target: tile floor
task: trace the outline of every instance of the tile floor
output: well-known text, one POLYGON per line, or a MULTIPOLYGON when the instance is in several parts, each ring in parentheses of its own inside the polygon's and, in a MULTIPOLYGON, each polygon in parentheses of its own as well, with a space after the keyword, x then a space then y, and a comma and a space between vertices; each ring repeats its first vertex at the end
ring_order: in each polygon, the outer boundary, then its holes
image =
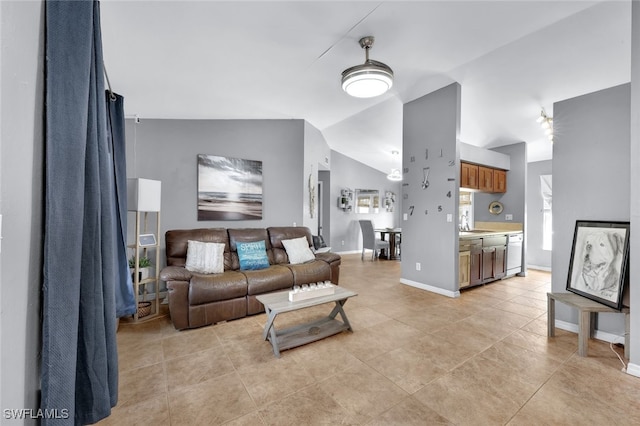
MULTIPOLYGON (((119 403, 100 425, 303 425, 312 424, 379 425, 579 425, 640 424, 640 379, 621 372, 622 364, 606 343, 591 340, 588 359, 577 357, 577 335, 559 329, 555 338, 546 338, 546 293, 550 288, 550 274, 530 269, 527 278, 515 277, 466 291, 456 300, 400 284, 400 262, 361 260, 359 255, 345 255, 341 271, 340 283, 360 294, 346 302, 345 309, 354 330, 284 352, 279 360, 274 357, 270 344, 260 339, 265 314, 178 333, 165 317, 137 325, 121 324, 118 334, 120 369, 119 403)), ((327 315, 331 307, 325 305, 277 317, 277 327, 327 315)))

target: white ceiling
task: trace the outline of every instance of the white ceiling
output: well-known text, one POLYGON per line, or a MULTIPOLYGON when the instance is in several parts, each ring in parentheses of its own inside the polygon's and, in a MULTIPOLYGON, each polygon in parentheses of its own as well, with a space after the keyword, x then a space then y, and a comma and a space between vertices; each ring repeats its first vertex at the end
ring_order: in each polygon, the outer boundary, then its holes
POLYGON ((382 171, 400 167, 400 158, 393 158, 390 151, 402 149, 402 105, 455 81, 462 86, 461 141, 477 146, 492 147, 527 141, 529 162, 551 158, 551 145, 535 121, 542 106, 552 116, 552 103, 630 81, 631 1, 376 1, 256 1, 137 1, 101 0, 104 60, 113 90, 125 96, 126 115, 147 118, 222 119, 260 118, 304 119, 320 130, 332 149, 382 171), (369 57, 387 64, 395 71, 393 90, 375 99, 350 98, 340 89, 340 74, 344 69, 364 62, 364 53, 357 41, 368 34, 377 38, 369 57))

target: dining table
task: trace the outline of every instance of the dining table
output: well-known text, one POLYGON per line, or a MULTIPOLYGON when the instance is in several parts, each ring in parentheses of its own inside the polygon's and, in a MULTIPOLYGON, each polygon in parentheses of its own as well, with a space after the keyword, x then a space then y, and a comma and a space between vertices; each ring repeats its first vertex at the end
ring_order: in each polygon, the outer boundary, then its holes
POLYGON ((400 252, 398 244, 401 239, 401 228, 377 228, 373 231, 380 233, 381 240, 386 241, 387 235, 389 236, 388 240, 389 244, 389 252, 387 253, 385 249, 381 249, 380 258, 384 259, 393 260, 400 260, 400 252))

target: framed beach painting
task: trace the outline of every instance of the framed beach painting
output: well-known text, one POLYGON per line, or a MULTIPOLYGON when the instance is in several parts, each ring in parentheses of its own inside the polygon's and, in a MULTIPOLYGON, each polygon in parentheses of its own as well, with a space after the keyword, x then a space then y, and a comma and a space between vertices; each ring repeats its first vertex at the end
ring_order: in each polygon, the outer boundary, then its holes
POLYGON ((628 271, 629 240, 630 222, 580 221, 576 221, 567 285, 567 290, 619 310, 622 308, 623 291, 628 271))
POLYGON ((263 198, 262 183, 263 179, 262 170, 262 161, 242 159, 202 154, 198 154, 198 205, 197 216, 199 221, 228 220, 262 220, 262 208, 263 198))

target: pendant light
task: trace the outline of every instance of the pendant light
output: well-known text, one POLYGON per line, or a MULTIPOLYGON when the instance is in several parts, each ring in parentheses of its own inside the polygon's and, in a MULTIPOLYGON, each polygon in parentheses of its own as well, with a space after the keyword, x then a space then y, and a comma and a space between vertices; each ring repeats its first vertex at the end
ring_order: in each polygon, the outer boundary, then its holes
POLYGON ((347 93, 352 96, 360 98, 368 98, 381 95, 390 89, 393 84, 393 72, 391 68, 385 64, 374 60, 369 59, 369 50, 372 46, 374 42, 374 36, 368 36, 360 39, 359 44, 365 50, 366 58, 364 64, 351 67, 342 72, 342 89, 347 93))

